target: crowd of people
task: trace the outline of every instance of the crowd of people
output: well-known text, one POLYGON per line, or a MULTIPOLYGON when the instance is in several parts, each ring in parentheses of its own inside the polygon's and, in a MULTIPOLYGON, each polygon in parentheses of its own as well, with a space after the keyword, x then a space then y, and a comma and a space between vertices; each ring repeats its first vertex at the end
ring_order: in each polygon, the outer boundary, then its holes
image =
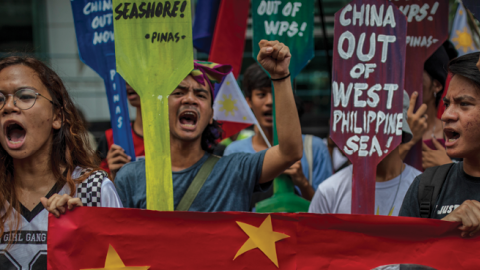
MULTIPOLYGON (((265 140, 256 126, 253 137, 235 141, 226 147, 222 157, 212 154, 221 136, 221 125, 213 119, 213 84, 222 80, 232 69, 229 65, 200 62, 194 62, 194 68, 168 97, 171 159, 175 211, 255 211, 255 203, 272 196, 272 180, 281 174, 289 175, 298 195, 310 201, 309 213, 351 213, 352 164, 334 171, 331 146, 315 136, 301 133, 300 118, 302 111, 293 94, 289 70, 291 55, 288 47, 276 41, 263 40, 259 44, 258 63, 247 68, 243 80, 243 90, 247 101, 265 134, 265 140), (278 144, 273 147, 273 114, 275 113, 278 144), (273 103, 281 109, 273 110, 273 103)), ((0 256, 10 256, 18 264, 46 263, 41 256, 46 254, 46 239, 35 242, 22 240, 27 232, 47 233, 49 212, 58 217, 78 206, 146 208, 146 182, 142 119, 139 96, 127 84, 127 94, 130 104, 138 109, 132 127, 136 157, 128 157, 120 146, 114 144, 111 130, 107 130, 98 145, 98 152, 90 146, 86 128, 60 77, 44 63, 31 57, 12 56, 0 60, 0 142, 1 146, 0 193, 1 220, 0 225, 0 256)), ((403 108, 404 117, 402 143, 381 161, 376 169, 375 214, 380 215, 420 217, 460 222, 459 233, 463 237, 473 237, 480 229, 480 149, 480 73, 480 52, 457 57, 441 46, 424 65, 423 105, 414 112, 418 92, 409 97, 404 91, 403 108), (422 156, 424 173, 404 163, 412 146, 423 140, 422 156), (443 91, 447 91, 443 99, 444 111, 440 119, 435 118, 443 91), (451 81, 447 84, 447 69, 451 74, 451 81)))

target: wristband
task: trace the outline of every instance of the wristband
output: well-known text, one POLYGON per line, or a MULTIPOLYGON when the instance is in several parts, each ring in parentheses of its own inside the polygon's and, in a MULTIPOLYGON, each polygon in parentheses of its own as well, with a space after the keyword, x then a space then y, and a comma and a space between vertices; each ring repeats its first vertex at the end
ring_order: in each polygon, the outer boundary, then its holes
POLYGON ((280 81, 285 79, 289 77, 290 77, 291 74, 289 72, 289 74, 281 78, 279 78, 275 79, 271 78, 271 81, 280 81))

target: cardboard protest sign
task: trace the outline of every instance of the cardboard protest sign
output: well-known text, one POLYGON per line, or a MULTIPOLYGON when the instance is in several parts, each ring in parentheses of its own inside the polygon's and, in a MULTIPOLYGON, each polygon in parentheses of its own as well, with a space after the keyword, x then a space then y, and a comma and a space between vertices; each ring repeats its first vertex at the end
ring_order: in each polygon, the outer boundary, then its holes
POLYGON ((118 71, 140 96, 143 122, 146 163, 146 185, 147 209, 172 211, 174 206, 170 150, 170 140, 168 109, 168 96, 193 69, 192 29, 190 1, 171 1, 167 0, 150 2, 135 0, 113 0, 116 56, 118 71))
POLYGON ((314 20, 314 0, 303 1, 285 0, 278 1, 252 0, 253 38, 253 55, 255 59, 259 52, 258 42, 263 39, 270 40, 277 40, 289 46, 292 55, 289 69, 293 80, 314 56, 314 40, 313 36, 314 20))
POLYGON ((479 236, 469 239, 461 239, 458 223, 421 218, 355 215, 343 215, 296 213, 259 214, 242 212, 201 213, 197 212, 163 212, 134 209, 124 209, 93 207, 80 207, 57 218, 50 214, 48 222, 48 269, 76 270, 98 269, 134 270, 145 269, 227 269, 232 270, 239 269, 293 269, 373 269, 380 266, 403 263, 410 266, 390 266, 377 269, 478 269, 480 258, 476 254, 480 240, 479 236))
POLYGON ((72 0, 71 3, 80 58, 84 63, 90 67, 102 77, 104 81, 108 100, 114 143, 121 146, 130 157, 135 161, 135 152, 132 137, 125 82, 121 76, 116 71, 115 51, 113 25, 112 8, 111 1, 103 1, 72 0))
MULTIPOLYGON (((407 18, 408 25, 407 30, 407 58, 405 68, 407 72, 405 79, 405 89, 410 96, 415 91, 419 93, 416 103, 416 109, 423 103, 423 77, 424 63, 443 43, 448 37, 448 14, 449 0, 424 0, 420 1, 402 0, 391 0, 404 13, 407 18)), ((409 164, 422 171, 422 141, 419 141, 415 146, 411 148, 405 160, 409 164)))
MULTIPOLYGON (((313 35, 314 21, 314 0, 293 1, 287 0, 276 1, 256 0, 252 0, 253 38, 252 37, 253 49, 253 56, 255 60, 259 52, 259 48, 258 44, 262 39, 271 40, 277 40, 288 46, 292 55, 289 68, 292 82, 314 56, 314 39, 313 35)), ((295 195, 294 194, 294 187, 289 177, 285 175, 281 175, 274 180, 275 193, 271 200, 264 200, 255 210, 260 211, 270 212, 283 211, 294 212, 301 211, 308 211, 309 202, 295 195), (281 202, 285 206, 278 206, 281 202)), ((274 145, 278 144, 276 130, 275 101, 273 105, 274 141, 274 145)), ((273 85, 272 87, 272 94, 274 99, 273 85)))
POLYGON ((333 72, 330 125, 330 135, 333 140, 353 164, 352 214, 374 214, 375 200, 375 184, 376 168, 379 162, 400 144, 402 136, 403 113, 402 115, 407 24, 405 17, 390 1, 366 0, 354 0, 335 14, 335 26, 333 56, 333 72))

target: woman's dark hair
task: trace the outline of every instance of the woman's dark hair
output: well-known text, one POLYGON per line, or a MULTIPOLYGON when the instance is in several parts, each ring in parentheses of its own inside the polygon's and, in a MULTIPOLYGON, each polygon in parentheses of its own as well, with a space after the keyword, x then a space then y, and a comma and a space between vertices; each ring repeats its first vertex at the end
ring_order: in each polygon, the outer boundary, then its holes
POLYGON ((247 68, 244 74, 243 79, 243 90, 245 97, 251 98, 252 92, 255 89, 261 89, 267 87, 271 87, 271 81, 266 72, 256 63, 254 63, 247 68))
POLYGON ((79 107, 76 107, 80 118, 83 123, 86 130, 88 130, 90 127, 90 123, 87 121, 83 112, 79 107))
POLYGON ((449 70, 454 76, 458 74, 466 78, 470 81, 476 86, 479 91, 480 89, 480 71, 476 65, 479 59, 480 52, 476 52, 461 56, 452 60, 449 65, 449 70))
MULTIPOLYGON (((76 191, 75 184, 84 180, 93 172, 98 170, 95 153, 87 146, 88 142, 86 130, 75 106, 70 98, 68 93, 60 77, 51 69, 39 60, 30 57, 11 56, 0 60, 0 71, 6 68, 17 65, 22 65, 31 68, 38 76, 48 91, 53 101, 53 107, 54 113, 58 113, 62 120, 61 128, 57 130, 53 129, 53 134, 50 158, 50 168, 57 182, 61 186, 67 184, 70 190, 70 195, 73 196, 76 191), (72 179, 72 174, 77 166, 94 170, 84 174, 76 179, 72 179), (66 170, 61 170, 62 166, 66 170)), ((20 222, 20 204, 16 194, 16 184, 13 175, 13 159, 3 147, 0 147, 0 209, 6 209, 0 216, 0 236, 4 233, 5 224, 13 214, 13 208, 17 213, 14 217, 10 228, 15 228, 9 232, 14 234, 18 229, 20 222)))
POLYGON ((424 69, 430 77, 431 81, 436 80, 442 85, 442 89, 436 94, 435 101, 435 107, 437 108, 441 99, 443 93, 445 89, 446 81, 448 73, 448 62, 451 60, 450 55, 447 51, 448 41, 441 46, 425 61, 424 65, 424 69))

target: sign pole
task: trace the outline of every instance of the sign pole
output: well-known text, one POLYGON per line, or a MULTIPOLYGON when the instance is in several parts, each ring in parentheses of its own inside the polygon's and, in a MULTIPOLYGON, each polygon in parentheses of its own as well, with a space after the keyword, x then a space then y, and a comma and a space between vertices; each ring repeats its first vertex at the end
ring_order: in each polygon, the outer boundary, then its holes
POLYGON ((191 1, 170 1, 166 0, 147 3, 139 0, 113 0, 116 56, 118 71, 140 96, 141 100, 144 134, 145 152, 146 190, 147 210, 174 211, 173 190, 170 150, 170 139, 168 105, 168 96, 193 69, 193 56, 191 10, 191 1))
MULTIPOLYGON (((314 39, 313 35, 314 17, 314 0, 310 0, 298 2, 293 2, 285 0, 277 1, 252 0, 253 36, 253 56, 256 60, 259 50, 258 44, 261 39, 272 40, 277 40, 289 46, 292 56, 290 65, 291 81, 293 84, 296 77, 314 56, 314 39)), ((274 196, 256 204, 256 212, 307 212, 310 202, 294 194, 294 186, 289 176, 285 175, 281 175, 274 179, 274 196)), ((276 107, 273 103, 273 117, 274 145, 278 145, 275 114, 276 107)), ((275 100, 274 93, 272 84, 272 99, 275 100)))
POLYGON ((330 125, 330 134, 332 139, 343 152, 353 165, 351 214, 374 214, 375 200, 376 166, 400 144, 402 136, 403 109, 404 70, 405 64, 407 23, 404 15, 390 1, 382 0, 354 0, 335 14, 335 29, 333 53, 333 72, 330 125))

